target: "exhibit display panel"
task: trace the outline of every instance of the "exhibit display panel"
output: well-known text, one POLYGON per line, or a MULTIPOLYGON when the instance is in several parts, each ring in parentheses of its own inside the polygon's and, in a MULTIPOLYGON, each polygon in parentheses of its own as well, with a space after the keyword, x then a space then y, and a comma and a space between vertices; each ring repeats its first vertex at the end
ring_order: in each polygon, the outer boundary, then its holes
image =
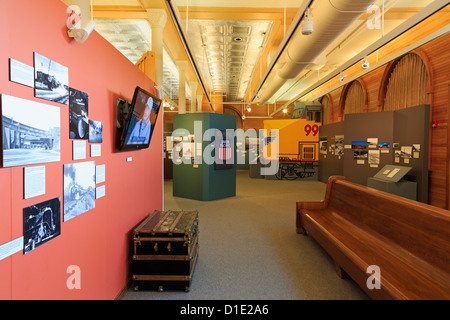
POLYGON ((172 155, 173 165, 173 196, 205 201, 214 200, 229 197, 236 196, 236 163, 235 138, 228 135, 228 131, 236 132, 236 117, 232 115, 227 115, 211 113, 194 113, 192 114, 178 114, 174 115, 173 136, 174 142, 172 155), (183 137, 177 136, 177 132, 184 133, 183 137))
POLYGON ((337 122, 321 126, 319 130, 319 159, 318 180, 327 183, 329 177, 335 175, 339 176, 343 175, 344 147, 342 139, 344 138, 344 122, 337 122))
POLYGON ((343 175, 350 181, 363 185, 367 185, 368 178, 373 178, 385 165, 397 165, 411 168, 404 180, 414 182, 417 186, 417 201, 428 203, 428 160, 430 120, 430 105, 421 105, 393 111, 347 114, 344 121, 324 126, 320 130, 320 180, 325 183, 330 175, 343 175), (341 156, 336 156, 337 152, 336 141, 340 140, 343 136, 343 147, 341 156))

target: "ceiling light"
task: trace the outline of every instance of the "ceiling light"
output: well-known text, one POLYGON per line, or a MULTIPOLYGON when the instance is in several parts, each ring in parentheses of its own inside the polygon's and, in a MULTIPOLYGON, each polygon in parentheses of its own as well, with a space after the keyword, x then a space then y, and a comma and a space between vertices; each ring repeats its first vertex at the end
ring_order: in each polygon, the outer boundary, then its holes
POLYGON ((248 107, 247 110, 249 112, 251 112, 251 107, 248 107))
POLYGON ((285 113, 287 113, 287 109, 285 107, 283 110, 283 113, 287 114, 285 113))
POLYGON ((362 65, 360 66, 364 69, 368 69, 370 66, 370 64, 368 60, 366 59, 364 59, 362 65))
POLYGON ((243 39, 239 37, 236 37, 232 40, 239 42, 243 40, 243 39))

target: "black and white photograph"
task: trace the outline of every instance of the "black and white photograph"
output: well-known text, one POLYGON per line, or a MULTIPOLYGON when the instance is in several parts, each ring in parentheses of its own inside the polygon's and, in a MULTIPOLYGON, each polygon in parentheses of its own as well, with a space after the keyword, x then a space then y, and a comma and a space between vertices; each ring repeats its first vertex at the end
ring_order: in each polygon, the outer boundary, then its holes
POLYGON ((69 109, 69 119, 70 123, 69 128, 69 139, 88 139, 90 129, 88 115, 88 94, 78 90, 70 88, 69 109))
POLYGON ((367 140, 367 144, 368 148, 376 148, 378 144, 378 138, 368 138, 367 140))
POLYGON ((355 150, 354 153, 354 159, 357 160, 363 160, 368 158, 368 151, 366 150, 355 150))
POLYGON ((61 234, 61 210, 60 197, 52 199, 27 207, 23 209, 23 219, 24 241, 24 254, 25 254, 35 249, 41 245, 61 234))
POLYGON ((73 218, 94 208, 95 208, 95 169, 96 171, 95 161, 89 161, 87 162, 83 162, 67 164, 64 165, 64 222, 65 222, 73 218))
POLYGON ((101 121, 89 120, 89 142, 92 143, 102 143, 103 141, 103 124, 101 121))
POLYGON ((342 135, 336 135, 335 138, 335 155, 339 156, 343 156, 344 154, 344 136, 342 135))
POLYGON ((402 158, 411 158, 412 156, 412 146, 402 146, 401 149, 401 154, 402 158))
POLYGON ((327 141, 327 137, 320 137, 319 140, 319 153, 322 154, 326 155, 328 150, 327 141))
POLYGON ((3 142, 3 167, 8 167, 61 161, 60 160, 61 156, 60 149, 60 108, 58 107, 2 94, 1 94, 3 142))
POLYGON ((68 68, 58 63, 35 52, 34 55, 34 60, 35 80, 34 78, 35 96, 39 98, 68 105, 69 99, 69 81, 68 68))
POLYGON ((373 165, 378 165, 380 162, 380 150, 369 150, 368 153, 368 164, 373 165))

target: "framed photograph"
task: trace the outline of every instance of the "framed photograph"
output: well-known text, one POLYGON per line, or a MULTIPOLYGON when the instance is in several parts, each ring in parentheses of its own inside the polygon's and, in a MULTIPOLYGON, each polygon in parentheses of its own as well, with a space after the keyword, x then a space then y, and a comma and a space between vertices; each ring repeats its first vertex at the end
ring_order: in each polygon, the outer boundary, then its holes
POLYGON ((380 142, 379 145, 379 149, 382 150, 389 150, 390 146, 390 143, 388 142, 380 142))
POLYGON ((368 138, 367 141, 368 148, 376 148, 378 144, 378 138, 368 138))
POLYGON ((68 68, 41 55, 35 52, 34 55, 34 69, 35 73, 34 78, 35 96, 39 98, 68 105, 69 99, 69 83, 68 68))
POLYGON ((369 150, 368 153, 368 164, 373 165, 378 165, 380 162, 380 150, 369 150))
POLYGON ((61 234, 61 219, 60 198, 58 197, 53 199, 49 200, 27 207, 23 209, 24 250, 24 255, 61 234))
POLYGON ((319 140, 319 153, 325 155, 326 155, 328 150, 327 141, 327 137, 320 137, 319 140))
POLYGON ((102 143, 103 141, 103 123, 99 121, 91 120, 89 120, 89 142, 92 143, 102 143))
POLYGON ((363 160, 368 158, 368 151, 366 150, 358 150, 354 151, 354 159, 357 160, 363 160))
POLYGON ((352 149, 366 149, 367 147, 367 141, 352 141, 352 149))
POLYGON ((413 147, 411 146, 402 146, 401 149, 401 154, 402 158, 406 158, 408 159, 412 157, 412 153, 413 147))
POLYGON ((86 162, 83 162, 67 164, 64 165, 64 222, 65 222, 73 218, 94 208, 95 208, 95 174, 96 170, 95 161, 90 161, 86 162))
POLYGON ((78 90, 70 88, 69 93, 69 119, 70 123, 69 128, 69 135, 70 139, 89 139, 89 132, 88 105, 88 94, 78 90))
POLYGON ((335 155, 339 156, 343 156, 344 154, 344 136, 342 135, 336 135, 335 138, 335 155))
POLYGON ((53 106, 2 94, 0 98, 1 100, 3 140, 3 167, 8 167, 60 161, 60 108, 53 106))

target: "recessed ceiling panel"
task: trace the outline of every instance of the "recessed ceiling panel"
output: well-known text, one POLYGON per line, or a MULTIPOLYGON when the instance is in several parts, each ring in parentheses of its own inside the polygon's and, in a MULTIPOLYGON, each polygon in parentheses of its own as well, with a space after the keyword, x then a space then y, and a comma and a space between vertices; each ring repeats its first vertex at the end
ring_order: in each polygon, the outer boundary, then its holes
MULTIPOLYGON (((273 23, 272 21, 249 20, 244 21, 230 20, 201 20, 189 19, 187 38, 188 44, 192 52, 195 52, 195 59, 207 87, 206 89, 211 92, 219 92, 224 94, 225 101, 234 101, 243 99, 248 86, 249 81, 253 75, 263 50, 262 45, 266 43, 267 37, 269 36, 273 23)), ((182 24, 186 24, 185 19, 182 24)))

